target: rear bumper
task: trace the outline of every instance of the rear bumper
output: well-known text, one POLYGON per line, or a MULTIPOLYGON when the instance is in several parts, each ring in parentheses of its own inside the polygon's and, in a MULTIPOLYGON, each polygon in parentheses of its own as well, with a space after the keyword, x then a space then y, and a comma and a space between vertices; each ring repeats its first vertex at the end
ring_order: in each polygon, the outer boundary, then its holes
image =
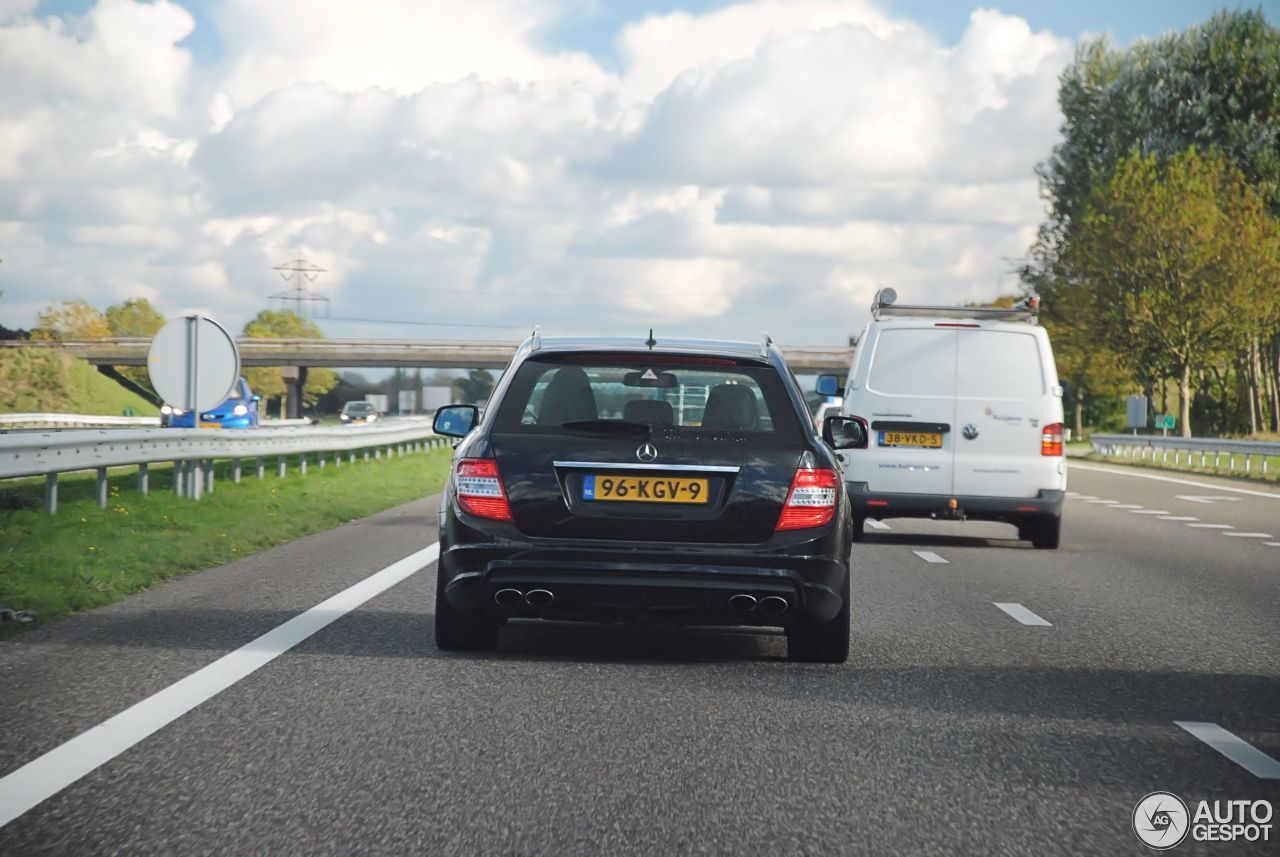
POLYGON ((1065 500, 1065 490, 1041 489, 1035 498, 1021 498, 916 494, 887 493, 870 491, 865 482, 848 482, 846 486, 855 517, 867 518, 922 517, 926 518, 988 520, 1015 523, 1048 518, 1060 518, 1065 500), (952 510, 949 503, 954 498, 957 502, 957 508, 952 510))
POLYGON ((831 620, 841 609, 843 583, 848 570, 845 563, 832 557, 742 553, 717 549, 714 553, 649 553, 633 550, 576 550, 493 544, 447 546, 440 560, 441 573, 445 575, 445 596, 456 610, 499 617, 601 620, 620 619, 698 624, 782 626, 831 620), (759 600, 773 595, 786 600, 787 608, 780 612, 734 609, 728 599, 742 593, 759 600), (522 595, 532 590, 546 590, 554 595, 552 603, 533 606, 520 602, 499 606, 495 597, 500 590, 515 590, 522 595))

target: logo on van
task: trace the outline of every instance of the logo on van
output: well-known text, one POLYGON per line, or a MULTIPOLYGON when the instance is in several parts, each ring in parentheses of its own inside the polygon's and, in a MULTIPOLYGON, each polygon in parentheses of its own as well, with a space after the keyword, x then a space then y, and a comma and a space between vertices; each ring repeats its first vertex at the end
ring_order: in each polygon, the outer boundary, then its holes
POLYGON ((963 427, 962 432, 964 438, 970 440, 975 439, 979 434, 978 428, 973 423, 968 423, 963 427))

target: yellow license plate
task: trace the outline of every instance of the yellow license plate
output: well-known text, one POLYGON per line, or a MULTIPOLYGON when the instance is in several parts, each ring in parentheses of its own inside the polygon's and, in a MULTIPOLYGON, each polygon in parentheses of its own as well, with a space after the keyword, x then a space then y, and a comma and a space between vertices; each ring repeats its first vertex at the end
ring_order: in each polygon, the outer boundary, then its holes
POLYGON ((930 432, 902 432, 886 431, 879 434, 879 446, 905 446, 929 448, 942 448, 942 434, 930 432))
POLYGON ((222 424, 218 422, 201 421, 199 424, 199 428, 221 428, 222 424))
POLYGON ((583 500, 592 500, 661 503, 701 504, 708 502, 708 480, 704 478, 688 478, 657 476, 620 476, 601 474, 589 474, 584 477, 583 500))

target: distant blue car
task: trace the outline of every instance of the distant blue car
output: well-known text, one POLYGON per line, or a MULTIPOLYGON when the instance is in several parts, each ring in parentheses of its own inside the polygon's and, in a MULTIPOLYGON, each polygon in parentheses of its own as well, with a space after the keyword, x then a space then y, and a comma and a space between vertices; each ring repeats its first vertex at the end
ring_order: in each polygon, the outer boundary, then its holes
MULTIPOLYGON (((257 428, 260 422, 259 412, 260 396, 253 394, 244 377, 238 379, 230 397, 215 407, 201 414, 199 424, 203 428, 257 428)), ((162 426, 185 428, 194 428, 194 414, 177 407, 166 404, 161 407, 162 426)))

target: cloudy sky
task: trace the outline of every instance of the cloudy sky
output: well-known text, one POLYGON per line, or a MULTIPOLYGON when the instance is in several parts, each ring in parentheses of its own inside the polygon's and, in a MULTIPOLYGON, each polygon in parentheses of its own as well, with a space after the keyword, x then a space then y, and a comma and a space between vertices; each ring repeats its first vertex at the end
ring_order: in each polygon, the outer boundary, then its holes
POLYGON ((328 271, 309 286, 329 299, 329 336, 512 339, 538 322, 548 332, 664 333, 754 339, 764 329, 782 342, 839 343, 860 328, 875 288, 893 285, 905 301, 950 303, 989 298, 1016 288, 1012 271, 1043 215, 1033 171, 1057 139, 1056 80, 1081 38, 1105 32, 1122 45, 1206 18, 1214 4, 1171 0, 1023 2, 971 7, 955 0, 757 0, 753 2, 552 0, 0 0, 0 322, 25 327, 49 301, 80 297, 101 306, 139 295, 170 315, 201 309, 237 330, 286 285, 271 268, 299 255, 328 271))

